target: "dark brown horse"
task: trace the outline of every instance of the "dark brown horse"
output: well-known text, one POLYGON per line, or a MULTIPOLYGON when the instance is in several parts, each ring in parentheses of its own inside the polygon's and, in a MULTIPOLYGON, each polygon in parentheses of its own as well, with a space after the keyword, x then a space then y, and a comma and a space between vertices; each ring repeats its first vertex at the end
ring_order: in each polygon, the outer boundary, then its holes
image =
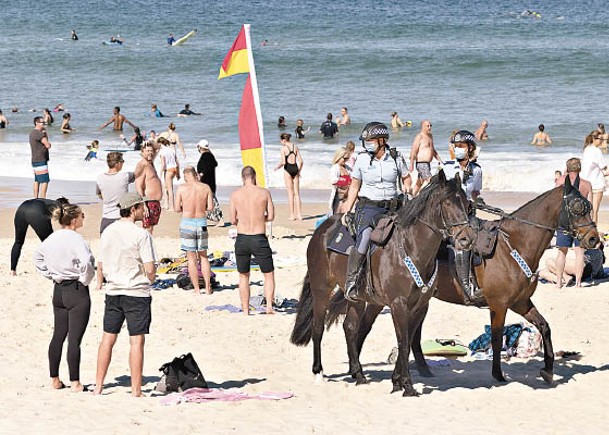
MULTIPOLYGON (((530 300, 538 284, 536 273, 529 278, 511 254, 515 249, 532 272, 536 271, 545 248, 549 245, 555 230, 560 226, 580 241, 580 246, 587 249, 595 247, 600 239, 594 223, 591 219, 589 203, 570 182, 567 176, 565 186, 555 188, 537 197, 515 211, 501 219, 501 230, 494 253, 475 268, 477 279, 490 312, 493 356, 492 375, 498 381, 505 382, 500 362, 503 332, 507 310, 509 309, 519 314, 538 328, 542 336, 544 349, 544 367, 539 373, 546 383, 552 383, 554 356, 550 328, 547 322, 530 300)), ((464 305, 464 295, 460 285, 450 272, 446 263, 440 263, 437 287, 434 297, 447 302, 464 305)), ((363 343, 382 307, 369 306, 364 315, 358 337, 358 348, 360 351, 363 343)), ((419 329, 412 344, 413 353, 421 375, 430 375, 420 344, 421 330, 419 329)))
MULTIPOLYGON (((358 384, 367 382, 360 365, 357 338, 360 318, 367 303, 390 306, 399 347, 399 353, 392 379, 395 391, 404 389, 404 395, 416 395, 408 368, 408 358, 414 335, 423 319, 433 292, 433 284, 437 265, 436 258, 443 237, 449 235, 454 239, 454 243, 462 248, 469 248, 473 240, 473 231, 468 222, 466 197, 457 180, 447 181, 441 171, 421 193, 418 197, 399 210, 393 235, 384 247, 376 249, 370 258, 372 284, 376 295, 370 299, 361 288, 362 301, 348 304, 344 325, 349 357, 349 372, 358 384), (420 275, 418 285, 406 265, 406 256, 410 259, 420 275)), ((297 316, 291 338, 293 344, 303 346, 313 339, 314 353, 313 374, 322 377, 321 344, 329 302, 334 288, 345 284, 347 257, 327 250, 327 240, 341 216, 334 216, 322 224, 313 235, 307 249, 307 272, 300 297, 297 316)))

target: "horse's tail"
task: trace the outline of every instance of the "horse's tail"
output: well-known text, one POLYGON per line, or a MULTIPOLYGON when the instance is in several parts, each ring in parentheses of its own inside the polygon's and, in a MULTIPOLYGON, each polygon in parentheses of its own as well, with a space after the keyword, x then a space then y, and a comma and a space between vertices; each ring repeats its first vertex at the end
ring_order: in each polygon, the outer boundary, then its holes
POLYGON ((313 311, 313 301, 311 289, 309 271, 307 271, 303 284, 301 293, 298 304, 297 314, 293 330, 291 335, 290 342, 297 346, 305 346, 310 342, 312 335, 313 311))
POLYGON ((339 321, 346 313, 347 307, 347 301, 344 296, 344 292, 340 290, 335 292, 330 301, 328 309, 325 320, 326 329, 339 321))

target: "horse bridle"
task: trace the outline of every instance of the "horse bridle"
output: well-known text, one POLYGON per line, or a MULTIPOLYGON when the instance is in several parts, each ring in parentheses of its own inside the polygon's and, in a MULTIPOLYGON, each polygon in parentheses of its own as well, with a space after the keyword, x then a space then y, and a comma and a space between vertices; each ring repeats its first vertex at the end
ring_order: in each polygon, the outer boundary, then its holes
POLYGON ((479 202, 474 203, 475 208, 497 215, 503 218, 512 220, 554 232, 559 232, 571 236, 579 241, 583 240, 587 236, 589 232, 596 228, 596 224, 592 220, 578 225, 574 224, 573 219, 574 216, 585 216, 590 212, 591 208, 590 202, 582 197, 571 193, 564 195, 559 216, 559 222, 566 217, 567 225, 568 229, 561 226, 554 227, 534 222, 508 214, 502 209, 479 202), (577 229, 586 226, 590 228, 582 235, 578 233, 577 229))
POLYGON ((467 212, 465 208, 461 202, 461 207, 466 220, 458 222, 447 222, 445 215, 443 210, 442 201, 440 201, 440 215, 442 222, 443 228, 438 228, 423 219, 419 219, 419 221, 428 227, 437 234, 441 235, 444 240, 451 238, 454 240, 468 227, 471 227, 467 212), (454 232, 453 233, 453 229, 457 227, 461 227, 454 232))

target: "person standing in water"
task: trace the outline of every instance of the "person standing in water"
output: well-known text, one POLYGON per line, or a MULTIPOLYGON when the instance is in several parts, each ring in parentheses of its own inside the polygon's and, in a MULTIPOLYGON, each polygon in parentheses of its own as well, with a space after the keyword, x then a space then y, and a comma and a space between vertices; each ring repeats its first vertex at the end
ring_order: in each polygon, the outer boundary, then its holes
POLYGON ((113 110, 113 116, 105 123, 100 127, 100 130, 103 129, 112 123, 114 131, 123 131, 123 124, 126 123, 134 129, 136 128, 136 125, 129 121, 125 116, 120 113, 121 110, 119 106, 115 106, 113 110))
POLYGON ((545 128, 544 124, 540 124, 538 127, 539 131, 535 134, 531 143, 531 145, 543 146, 552 144, 552 141, 549 135, 545 132, 545 128))

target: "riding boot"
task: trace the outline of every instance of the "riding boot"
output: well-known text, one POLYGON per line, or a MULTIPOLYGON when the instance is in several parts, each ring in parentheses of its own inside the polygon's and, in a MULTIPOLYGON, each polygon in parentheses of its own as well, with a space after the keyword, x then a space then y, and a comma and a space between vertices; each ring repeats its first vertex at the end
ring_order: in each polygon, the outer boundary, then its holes
POLYGON ((475 300, 481 296, 481 294, 476 283, 475 285, 476 280, 472 280, 471 271, 471 251, 461 250, 459 251, 455 251, 455 266, 457 277, 466 297, 471 301, 475 300))
POLYGON ((359 275, 360 269, 366 258, 366 254, 362 254, 356 249, 352 249, 349 255, 347 267, 347 275, 344 294, 345 294, 345 299, 352 302, 356 302, 358 295, 358 287, 357 283, 359 275))

